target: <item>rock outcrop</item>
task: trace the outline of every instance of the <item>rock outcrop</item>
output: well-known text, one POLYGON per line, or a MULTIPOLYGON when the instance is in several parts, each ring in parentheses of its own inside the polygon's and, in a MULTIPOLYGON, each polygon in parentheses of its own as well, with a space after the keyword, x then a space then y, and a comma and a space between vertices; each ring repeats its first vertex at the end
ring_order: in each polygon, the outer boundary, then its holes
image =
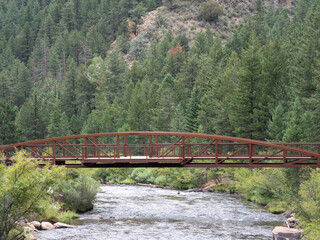
POLYGON ((273 233, 273 240, 300 240, 302 239, 302 235, 303 231, 301 230, 296 229, 292 228, 289 228, 277 226, 277 227, 274 228, 273 233))
POLYGON ((49 222, 42 222, 41 225, 41 230, 48 230, 55 229, 55 226, 49 222))
POLYGON ((58 222, 54 224, 54 227, 57 228, 73 228, 74 226, 59 222, 58 222))
POLYGON ((41 228, 41 223, 37 221, 33 221, 29 224, 31 224, 38 230, 42 229, 41 228))

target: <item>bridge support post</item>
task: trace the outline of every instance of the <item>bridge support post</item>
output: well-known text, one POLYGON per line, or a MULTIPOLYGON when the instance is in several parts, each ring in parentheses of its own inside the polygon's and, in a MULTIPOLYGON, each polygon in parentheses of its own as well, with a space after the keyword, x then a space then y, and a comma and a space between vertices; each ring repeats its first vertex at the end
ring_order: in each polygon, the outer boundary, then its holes
POLYGON ((84 141, 85 145, 84 148, 85 152, 84 150, 85 156, 86 159, 88 155, 88 138, 85 138, 84 141))
POLYGON ((127 157, 127 135, 125 135, 124 138, 124 147, 123 152, 124 150, 124 156, 127 157))
POLYGON ((190 137, 187 137, 187 144, 188 142, 187 149, 187 155, 190 156, 191 156, 191 148, 190 141, 190 137))
POLYGON ((93 155, 96 156, 97 154, 96 148, 97 138, 95 137, 93 137, 93 145, 94 143, 93 150, 93 155))
POLYGON ((185 138, 183 135, 182 140, 181 156, 182 160, 186 159, 185 158, 185 138))
POLYGON ((248 148, 249 160, 249 165, 253 164, 252 163, 252 158, 255 153, 255 144, 249 144, 248 148))
POLYGON ((252 163, 252 144, 249 144, 248 148, 249 160, 249 165, 253 164, 252 163))
POLYGON ((215 162, 217 166, 219 162, 218 162, 219 148, 219 144, 220 140, 215 139, 215 162))
POLYGON ((56 141, 53 141, 52 145, 53 143, 52 147, 53 145, 52 149, 53 153, 52 152, 53 156, 53 165, 56 165, 56 141))
POLYGON ((116 139, 117 143, 117 149, 116 147, 117 150, 116 152, 118 159, 120 155, 120 138, 118 134, 117 137, 117 141, 116 139))
POLYGON ((66 144, 66 140, 63 140, 63 149, 62 150, 64 158, 66 155, 66 149, 65 151, 66 144))
POLYGON ((155 138, 156 152, 156 157, 160 156, 159 155, 159 147, 158 143, 159 145, 158 140, 158 135, 156 135, 155 138))
POLYGON ((153 152, 152 139, 152 135, 149 135, 149 158, 152 158, 153 152))

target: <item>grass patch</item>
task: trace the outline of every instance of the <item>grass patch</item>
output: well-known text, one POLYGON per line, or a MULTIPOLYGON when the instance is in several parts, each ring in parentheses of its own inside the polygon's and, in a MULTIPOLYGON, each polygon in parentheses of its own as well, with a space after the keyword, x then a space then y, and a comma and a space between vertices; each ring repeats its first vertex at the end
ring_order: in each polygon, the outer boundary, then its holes
POLYGON ((79 218, 79 215, 72 211, 64 211, 60 213, 58 217, 60 223, 61 222, 66 223, 66 224, 70 224, 72 220, 72 219, 76 219, 79 218))
POLYGON ((283 201, 272 201, 267 204, 268 209, 271 213, 278 214, 285 212, 288 208, 287 209, 287 204, 283 201))
POLYGON ((58 222, 62 222, 68 224, 70 224, 72 219, 80 218, 79 217, 79 215, 72 211, 61 211, 61 206, 57 201, 53 204, 51 204, 49 199, 41 202, 40 206, 41 212, 40 210, 40 214, 38 217, 40 221, 58 222))

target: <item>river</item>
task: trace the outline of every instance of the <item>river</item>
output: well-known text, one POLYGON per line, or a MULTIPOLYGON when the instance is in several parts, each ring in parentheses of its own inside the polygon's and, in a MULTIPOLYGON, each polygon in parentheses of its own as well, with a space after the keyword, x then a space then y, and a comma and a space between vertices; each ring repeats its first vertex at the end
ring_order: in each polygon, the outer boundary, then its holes
POLYGON ((275 225, 282 225, 283 219, 282 215, 274 215, 258 205, 243 199, 239 196, 221 193, 209 193, 189 192, 141 186, 113 185, 101 185, 101 191, 97 196, 97 200, 92 211, 81 215, 79 219, 74 222, 76 228, 42 231, 34 235, 40 240, 51 240, 55 239, 64 240, 75 239, 79 240, 132 239, 184 239, 188 240, 221 239, 272 239, 272 231, 275 225))

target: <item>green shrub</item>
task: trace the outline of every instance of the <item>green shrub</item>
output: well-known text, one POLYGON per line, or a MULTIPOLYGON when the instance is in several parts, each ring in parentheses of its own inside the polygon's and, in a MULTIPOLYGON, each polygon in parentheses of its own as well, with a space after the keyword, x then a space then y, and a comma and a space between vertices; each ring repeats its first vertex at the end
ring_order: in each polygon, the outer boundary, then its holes
POLYGON ((320 221, 319 219, 315 219, 310 222, 307 222, 302 220, 300 223, 300 225, 303 229, 304 230, 303 239, 308 240, 319 240, 320 232, 320 221))
POLYGON ((132 60, 141 60, 145 57, 147 50, 148 39, 143 35, 141 35, 143 34, 139 35, 130 42, 130 46, 129 53, 132 60))
POLYGON ((301 185, 298 193, 299 197, 294 203, 294 210, 297 214, 300 220, 300 224, 304 231, 304 239, 313 240, 319 239, 320 233, 320 169, 310 169, 310 175, 308 179, 304 181, 301 185))
POLYGON ((209 0, 208 2, 201 3, 199 11, 199 17, 204 20, 210 22, 214 22, 218 20, 219 16, 220 16, 223 14, 223 10, 217 1, 213 0, 209 0))
POLYGON ((137 168, 133 170, 130 176, 130 178, 134 181, 138 183, 143 183, 150 184, 154 183, 155 176, 154 175, 151 169, 139 168, 137 168))
POLYGON ((255 170, 247 169, 240 169, 235 172, 235 178, 238 184, 237 186, 240 192, 244 194, 245 197, 249 200, 265 205, 271 201, 275 199, 279 199, 283 198, 286 194, 285 183, 286 181, 284 172, 280 169, 253 169, 255 170))
POLYGON ((93 179, 87 176, 79 176, 78 178, 72 181, 66 182, 68 181, 60 181, 55 187, 55 192, 63 195, 63 204, 66 209, 78 212, 85 212, 93 208, 93 202, 97 193, 98 193, 100 184, 93 179))
POLYGON ((42 200, 39 204, 40 212, 39 221, 44 221, 57 222, 59 221, 58 217, 60 212, 60 209, 61 207, 59 203, 51 204, 50 198, 49 197, 46 199, 42 200))
POLYGON ((60 168, 52 167, 47 166, 43 168, 37 168, 38 162, 25 157, 23 151, 14 157, 14 164, 10 166, 6 166, 0 163, 0 239, 10 239, 9 236, 17 232, 21 232, 21 230, 16 231, 18 228, 18 222, 23 219, 28 218, 32 212, 36 213, 39 212, 39 202, 43 199, 47 197, 47 191, 50 185, 54 183, 57 179, 61 178, 61 173, 60 168))
POLYGON ((98 168, 93 174, 92 176, 96 181, 100 181, 102 183, 106 183, 108 175, 105 169, 103 168, 98 168))
POLYGON ((47 198, 39 203, 40 209, 41 209, 40 214, 38 218, 39 221, 59 222, 70 224, 72 219, 79 218, 79 215, 72 211, 61 211, 61 207, 60 203, 56 202, 52 205, 51 202, 50 198, 47 198))
POLYGON ((64 211, 60 213, 58 217, 59 222, 64 222, 62 223, 70 224, 72 220, 72 219, 76 219, 79 218, 79 215, 72 211, 64 211))

